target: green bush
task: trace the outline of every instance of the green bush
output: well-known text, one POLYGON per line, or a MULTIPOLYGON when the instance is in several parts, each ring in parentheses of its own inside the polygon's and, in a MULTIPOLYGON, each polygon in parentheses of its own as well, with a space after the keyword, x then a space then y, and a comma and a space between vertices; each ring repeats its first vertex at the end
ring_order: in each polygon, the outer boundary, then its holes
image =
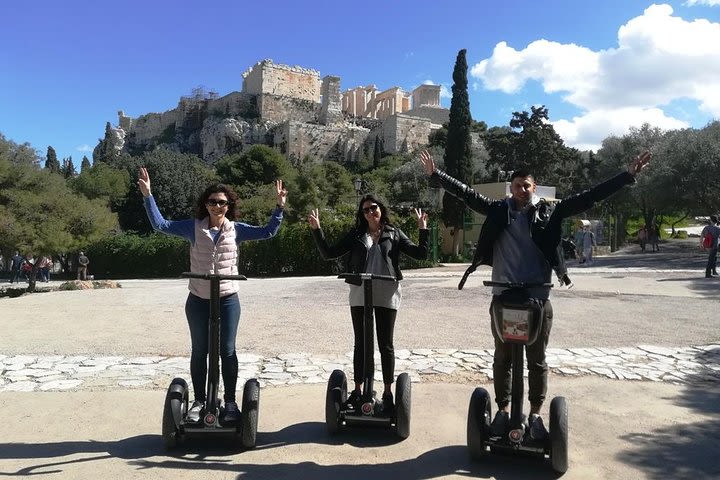
POLYGON ((673 238, 680 239, 686 239, 688 238, 688 234, 686 230, 676 230, 675 234, 671 237, 673 238))
MULTIPOLYGON (((190 245, 185 239, 156 233, 145 237, 134 233, 123 233, 95 243, 86 252, 91 261, 89 272, 97 279, 140 278, 173 278, 190 269, 189 253, 190 245)), ((328 261, 322 260, 315 246, 309 226, 306 222, 291 224, 283 224, 276 236, 267 240, 240 243, 238 254, 238 273, 251 277, 311 275, 331 275, 343 272, 344 258, 328 261)), ((321 212, 321 224, 329 244, 336 243, 352 227, 354 220, 348 213, 329 212, 321 212)), ((395 221, 398 227, 417 244, 418 238, 417 223, 414 216, 395 221)), ((401 254, 401 269, 407 269, 432 266, 431 260, 415 260, 401 254)))

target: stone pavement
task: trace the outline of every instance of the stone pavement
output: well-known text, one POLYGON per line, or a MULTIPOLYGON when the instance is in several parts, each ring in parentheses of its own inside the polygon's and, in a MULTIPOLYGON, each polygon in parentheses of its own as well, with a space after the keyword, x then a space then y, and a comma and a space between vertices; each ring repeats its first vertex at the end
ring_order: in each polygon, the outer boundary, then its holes
MULTIPOLYGON (((156 356, 136 357, 105 356, 21 355, 10 356, 0 355, 0 391, 25 391, 104 390, 120 387, 129 388, 164 389, 173 377, 188 377, 189 358, 156 356)), ((547 362, 554 374, 568 377, 592 375, 621 380, 664 382, 679 384, 720 381, 720 345, 702 345, 686 347, 643 346, 618 348, 588 348, 548 349, 547 362)), ((259 378, 264 385, 276 386, 285 385, 325 383, 333 369, 342 369, 352 379, 352 353, 341 355, 312 355, 305 353, 292 353, 269 357, 244 353, 239 355, 239 385, 249 378, 259 378)), ((489 350, 415 349, 396 351, 396 372, 410 372, 413 382, 447 381, 449 377, 472 377, 482 382, 492 379, 493 352, 489 350)), ((376 380, 382 381, 381 373, 376 370, 376 380)), ((375 363, 379 366, 379 357, 376 353, 375 363)))

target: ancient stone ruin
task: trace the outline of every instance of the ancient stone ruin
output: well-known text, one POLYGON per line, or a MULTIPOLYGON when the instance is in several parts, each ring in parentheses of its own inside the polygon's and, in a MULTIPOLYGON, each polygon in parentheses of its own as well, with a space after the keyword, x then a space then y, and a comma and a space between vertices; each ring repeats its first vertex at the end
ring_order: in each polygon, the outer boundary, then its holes
POLYGON ((397 86, 381 92, 374 85, 350 89, 341 94, 339 76, 321 76, 316 70, 277 64, 266 58, 243 73, 242 90, 220 97, 214 92, 194 91, 192 96, 181 98, 176 108, 162 113, 149 113, 136 118, 126 117, 123 111, 118 111, 117 127, 108 126, 105 137, 95 149, 94 158, 110 149, 138 154, 162 145, 181 152, 197 154, 211 165, 226 154, 241 152, 251 144, 264 144, 275 147, 293 162, 331 160, 344 163, 357 161, 372 154, 376 137, 380 138, 384 153, 389 154, 411 151, 427 143, 430 132, 448 121, 449 111, 440 106, 440 85, 421 85, 409 94, 397 86))

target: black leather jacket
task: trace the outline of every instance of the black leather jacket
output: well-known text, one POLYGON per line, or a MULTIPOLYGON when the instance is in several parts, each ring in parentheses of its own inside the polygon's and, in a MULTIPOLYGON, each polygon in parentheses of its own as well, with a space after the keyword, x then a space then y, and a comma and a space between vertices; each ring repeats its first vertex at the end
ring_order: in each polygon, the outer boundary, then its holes
MULTIPOLYGON (((624 186, 635 182, 634 176, 627 172, 623 172, 579 194, 573 195, 553 205, 542 200, 528 211, 532 238, 550 265, 560 277, 566 273, 563 258, 559 248, 561 237, 562 220, 588 210, 597 202, 607 198, 618 191, 624 186)), ((486 216, 478 240, 472 264, 465 273, 458 287, 462 288, 469 274, 482 264, 493 266, 493 246, 498 237, 511 221, 507 199, 497 200, 490 199, 476 192, 471 188, 440 170, 436 170, 433 175, 447 192, 464 202, 467 207, 486 216)))
MULTIPOLYGON (((401 252, 415 259, 427 259, 429 242, 429 230, 421 228, 419 238, 419 245, 415 245, 401 230, 393 226, 385 225, 378 241, 382 254, 388 266, 388 270, 393 273, 398 281, 403 279, 399 266, 399 256, 401 252)), ((345 265, 345 272, 350 273, 365 273, 368 251, 366 246, 362 239, 366 232, 361 232, 353 228, 334 246, 329 246, 321 229, 312 230, 312 235, 321 256, 326 260, 336 258, 348 254, 345 265)), ((361 284, 360 280, 356 282, 346 279, 347 283, 361 284)))

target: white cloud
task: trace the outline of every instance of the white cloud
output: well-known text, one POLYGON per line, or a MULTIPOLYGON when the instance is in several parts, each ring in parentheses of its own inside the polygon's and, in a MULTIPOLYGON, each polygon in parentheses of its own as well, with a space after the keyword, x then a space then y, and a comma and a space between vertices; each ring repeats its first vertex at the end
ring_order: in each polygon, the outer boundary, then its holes
POLYGON ((611 135, 621 136, 632 127, 639 127, 646 123, 664 129, 675 129, 686 128, 690 126, 685 122, 666 115, 660 108, 642 108, 628 107, 613 109, 597 109, 579 116, 574 117, 570 120, 562 119, 553 122, 554 128, 567 144, 582 150, 596 150, 601 146, 602 140, 611 135))
POLYGON ((471 67, 471 75, 480 80, 486 89, 499 90, 510 94, 519 92, 528 80, 538 81, 547 93, 560 93, 565 101, 579 108, 584 113, 570 120, 553 121, 558 131, 570 146, 596 145, 608 134, 622 134, 629 127, 646 121, 661 128, 677 128, 687 124, 665 114, 661 108, 677 99, 690 99, 698 101, 701 111, 720 118, 720 24, 703 19, 688 21, 673 15, 672 7, 665 4, 649 6, 642 14, 618 28, 618 47, 596 51, 573 44, 562 44, 542 39, 532 42, 523 50, 517 51, 503 42, 497 43, 492 56, 471 67))
POLYGON ((688 0, 682 5, 689 6, 703 5, 708 6, 719 6, 720 4, 720 0, 688 0))
POLYGON ((76 150, 80 152, 86 153, 90 153, 93 151, 93 147, 89 145, 85 144, 84 144, 76 147, 76 150))

